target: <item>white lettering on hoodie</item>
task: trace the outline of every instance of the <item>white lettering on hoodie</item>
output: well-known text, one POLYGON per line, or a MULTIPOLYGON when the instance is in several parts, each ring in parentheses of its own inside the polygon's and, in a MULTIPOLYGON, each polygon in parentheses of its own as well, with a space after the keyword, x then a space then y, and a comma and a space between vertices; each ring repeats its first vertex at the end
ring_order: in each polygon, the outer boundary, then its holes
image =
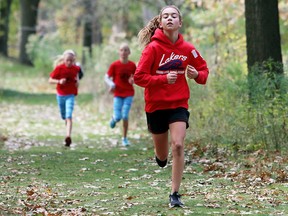
POLYGON ((171 57, 169 57, 165 60, 164 61, 165 55, 166 54, 163 54, 161 60, 159 64, 159 66, 161 66, 171 61, 172 60, 178 59, 184 61, 187 59, 187 56, 181 55, 175 55, 175 54, 173 51, 170 56, 171 57))

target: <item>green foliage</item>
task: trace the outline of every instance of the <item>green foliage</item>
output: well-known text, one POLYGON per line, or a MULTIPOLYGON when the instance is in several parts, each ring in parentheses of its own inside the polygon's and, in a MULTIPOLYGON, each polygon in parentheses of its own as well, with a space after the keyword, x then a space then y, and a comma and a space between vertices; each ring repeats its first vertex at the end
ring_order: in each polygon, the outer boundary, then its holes
MULTIPOLYGON (((261 76, 248 77, 246 67, 246 53, 244 9, 244 5, 236 1, 222 1, 220 2, 208 2, 200 8, 195 7, 193 13, 188 13, 184 20, 184 24, 187 20, 192 20, 185 30, 185 37, 193 42, 207 61, 210 72, 207 87, 191 85, 192 93, 192 97, 190 102, 191 112, 191 123, 188 135, 190 140, 200 140, 202 144, 215 146, 215 150, 220 146, 228 149, 249 150, 254 150, 259 148, 278 149, 285 146, 285 139, 287 139, 287 97, 285 93, 288 87, 286 75, 277 75, 282 66, 269 63, 264 67, 255 68, 261 76), (251 105, 251 95, 255 100, 255 104, 251 105), (271 74, 266 71, 273 68, 271 74), (252 84, 251 79, 255 79, 252 84)), ((283 12, 281 25, 284 26, 288 24, 283 12)), ((281 34, 287 34, 284 28, 281 34)), ((283 1, 279 6, 283 5, 283 1)))
POLYGON ((18 57, 19 53, 18 46, 16 46, 19 42, 19 26, 20 8, 20 1, 12 1, 11 6, 11 11, 9 21, 9 31, 8 38, 9 36, 8 45, 8 55, 14 57, 18 57))
POLYGON ((282 63, 277 62, 273 62, 270 58, 270 60, 264 62, 260 64, 258 63, 256 64, 250 69, 248 77, 250 96, 251 101, 255 103, 260 103, 271 100, 275 96, 277 95, 274 94, 282 94, 287 88, 285 85, 285 81, 283 71, 283 67, 282 63))
MULTIPOLYGON (((181 29, 185 39, 193 43, 207 61, 210 71, 210 75, 206 86, 199 86, 190 81, 191 95, 190 103, 191 121, 187 140, 200 140, 205 145, 222 146, 228 149, 254 150, 260 148, 267 148, 278 149, 284 146, 287 135, 287 82, 286 74, 280 76, 264 72, 267 68, 271 68, 270 62, 264 67, 255 68, 255 74, 261 74, 254 77, 247 76, 244 7, 244 2, 233 0, 197 2, 186 0, 179 7, 183 15, 183 25, 181 29), (252 97, 254 102, 250 103, 252 97)), ((103 78, 110 64, 118 58, 118 48, 121 41, 110 42, 111 26, 124 17, 128 19, 125 27, 126 37, 121 37, 117 40, 128 40, 132 52, 129 59, 138 62, 141 51, 137 45, 136 33, 144 26, 141 9, 148 7, 151 15, 156 15, 165 2, 161 1, 147 1, 143 2, 134 1, 126 8, 128 1, 99 1, 96 6, 94 18, 100 21, 104 44, 97 46, 93 45, 93 57, 88 56, 88 52, 80 46, 81 42, 83 9, 81 1, 71 2, 67 0, 58 1, 54 0, 42 3, 41 21, 47 29, 46 34, 41 38, 35 35, 30 37, 27 49, 36 69, 22 69, 19 65, 13 64, 7 68, 11 74, 25 72, 25 76, 30 72, 35 76, 35 71, 41 72, 47 81, 48 73, 52 70, 53 58, 60 54, 67 48, 76 50, 78 61, 81 61, 84 68, 85 76, 81 86, 85 88, 87 99, 90 103, 92 92, 95 110, 97 105, 105 107, 107 113, 107 107, 111 107, 111 97, 107 93, 103 78), (126 10, 130 14, 125 14, 126 10)), ((10 100, 21 98, 34 98, 33 94, 22 93, 22 91, 30 91, 31 87, 20 91, 20 78, 7 77, 3 86, 15 86, 16 90, 1 90, 3 97, 10 100)), ((287 22, 286 1, 279 0, 283 63, 287 63, 287 22)), ((136 93, 131 115, 136 117, 134 124, 145 124, 144 111, 143 89, 136 86, 136 93), (139 122, 139 113, 142 114, 139 122)), ((19 2, 14 1, 11 15, 10 36, 10 48, 15 47, 19 17, 19 2)), ((7 65, 0 65, 6 72, 7 65)), ((39 83, 38 79, 32 84, 39 83)))
POLYGON ((230 65, 225 69, 224 76, 210 74, 207 86, 203 90, 203 86, 191 86, 192 97, 190 102, 191 112, 191 129, 194 133, 195 138, 199 140, 204 140, 203 143, 209 144, 217 146, 223 144, 224 147, 230 148, 233 143, 241 141, 242 137, 245 142, 244 134, 246 126, 243 120, 246 111, 245 107, 245 103, 247 100, 247 91, 245 79, 245 76, 242 71, 243 69, 240 64, 230 63, 230 65), (233 79, 233 73, 238 74, 238 78, 233 79), (195 134, 196 131, 201 131, 201 133, 195 134))
POLYGON ((35 68, 39 69, 48 71, 52 71, 53 67, 53 62, 57 55, 62 54, 63 52, 63 47, 62 42, 57 35, 58 34, 54 34, 52 35, 48 35, 41 37, 37 35, 33 35, 29 37, 29 41, 26 47, 27 52, 35 68))
POLYGON ((244 4, 234 0, 232 1, 214 1, 208 2, 202 7, 194 9, 192 13, 189 11, 184 18, 184 24, 186 24, 184 35, 188 41, 190 41, 200 50, 203 57, 207 60, 209 67, 217 67, 214 72, 217 73, 225 71, 226 64, 230 62, 238 62, 245 65, 246 57, 245 25, 244 12, 244 4))
MULTIPOLYGON (((275 82, 280 80, 278 78, 272 79, 268 77, 261 67, 256 69, 260 72, 261 70, 263 75, 254 77, 253 94, 253 102, 251 102, 248 80, 243 68, 240 64, 230 63, 220 75, 214 76, 210 74, 207 88, 191 85, 192 92, 191 109, 191 126, 189 136, 190 140, 202 140, 205 145, 211 145, 216 148, 221 147, 232 150, 245 150, 252 151, 261 148, 272 150, 287 150, 286 143, 288 135, 288 129, 287 124, 288 118, 287 114, 288 108, 287 109, 288 98, 285 89, 288 89, 287 78, 281 75, 281 88, 277 90, 275 82)), ((274 74, 273 78, 278 76, 274 74)))
POLYGON ((287 77, 280 72, 283 71, 283 64, 268 60, 261 64, 257 64, 250 70, 248 80, 249 84, 250 102, 249 106, 255 123, 259 129, 258 133, 254 133, 254 136, 258 136, 262 141, 263 145, 278 150, 285 146, 288 135, 288 130, 287 123, 288 119, 287 112, 288 99, 287 95, 288 83, 287 77))

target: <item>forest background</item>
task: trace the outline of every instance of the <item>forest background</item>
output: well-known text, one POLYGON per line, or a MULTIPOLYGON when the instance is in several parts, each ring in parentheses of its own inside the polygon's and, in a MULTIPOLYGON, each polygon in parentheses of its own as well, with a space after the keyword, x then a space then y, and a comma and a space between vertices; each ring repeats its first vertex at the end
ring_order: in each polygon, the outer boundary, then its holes
MULTIPOLYGON (((191 41, 202 54, 207 61, 210 71, 209 81, 205 87, 196 85, 190 81, 191 92, 190 107, 192 115, 191 126, 188 132, 188 139, 211 146, 217 150, 220 145, 227 150, 239 151, 237 150, 252 151, 261 149, 281 151, 287 147, 287 94, 282 94, 286 87, 288 54, 287 30, 288 4, 286 0, 279 0, 278 4, 279 12, 279 22, 284 70, 284 76, 281 76, 282 83, 281 92, 270 79, 259 81, 259 85, 253 91, 258 92, 256 102, 251 104, 251 88, 247 79, 248 75, 245 28, 244 1, 229 0, 215 1, 193 1, 189 0, 167 1, 131 1, 127 0, 119 1, 67 1, 63 0, 57 1, 38 1, 37 18, 37 26, 35 26, 35 34, 30 35, 25 47, 28 58, 21 62, 32 66, 38 75, 46 79, 52 70, 53 60, 66 49, 72 49, 76 51, 78 61, 80 61, 85 71, 85 77, 79 93, 90 97, 100 115, 107 114, 107 106, 112 106, 103 78, 110 63, 118 58, 117 48, 122 41, 129 42, 132 52, 130 59, 137 63, 141 53, 137 40, 137 33, 153 16, 157 15, 161 7, 168 3, 172 3, 179 7, 183 14, 183 26, 181 30, 186 40, 191 41)), ((19 29, 21 18, 21 4, 17 1, 11 1, 11 10, 9 16, 9 32, 8 47, 6 55, 11 59, 21 59, 20 39, 21 31, 27 31, 23 26, 19 29)), ((133 122, 130 127, 136 127, 145 123, 143 111, 143 89, 136 87, 136 96, 131 116, 141 116, 141 121, 133 122)), ((55 89, 47 87, 46 83, 41 86, 42 93, 51 93, 55 89)), ((1 89, 5 89, 8 84, 2 79, 1 89)), ((30 88, 30 93, 38 92, 38 88, 30 88)), ((29 5, 29 1, 21 1, 29 5)), ((5 91, 1 91, 4 97, 5 91)))

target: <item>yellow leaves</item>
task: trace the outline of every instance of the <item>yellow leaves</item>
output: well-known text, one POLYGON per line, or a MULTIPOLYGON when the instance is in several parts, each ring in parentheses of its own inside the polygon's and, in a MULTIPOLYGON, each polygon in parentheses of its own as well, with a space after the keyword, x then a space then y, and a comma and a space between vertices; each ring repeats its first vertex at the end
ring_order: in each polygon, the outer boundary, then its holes
POLYGON ((49 195, 53 194, 52 193, 52 189, 50 188, 46 188, 45 192, 49 195))

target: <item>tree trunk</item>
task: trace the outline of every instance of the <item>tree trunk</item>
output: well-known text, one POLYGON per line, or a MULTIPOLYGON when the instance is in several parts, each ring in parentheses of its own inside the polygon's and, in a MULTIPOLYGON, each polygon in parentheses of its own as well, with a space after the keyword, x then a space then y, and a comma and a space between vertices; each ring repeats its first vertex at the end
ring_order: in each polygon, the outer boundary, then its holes
POLYGON ((20 0, 21 14, 21 31, 20 46, 20 50, 19 59, 21 63, 29 65, 33 65, 32 64, 26 51, 26 45, 28 41, 29 36, 36 33, 37 16, 38 12, 38 7, 40 0, 20 0))
MULTIPOLYGON (((271 126, 267 127, 268 134, 266 135, 272 138, 276 150, 280 150, 281 144, 275 130, 275 122, 279 121, 279 114, 280 108, 278 107, 284 105, 283 110, 285 109, 285 103, 279 105, 278 96, 285 95, 285 85, 281 85, 284 72, 283 67, 281 49, 281 43, 279 25, 279 21, 278 0, 245 0, 246 35, 247 43, 248 82, 249 86, 249 97, 250 103, 262 108, 261 112, 259 112, 260 117, 266 118, 269 123, 265 123, 262 125, 258 123, 257 127, 265 127, 269 125, 271 126), (277 112, 272 108, 277 105, 277 112)), ((268 140, 264 138, 263 142, 268 148, 268 140)), ((284 120, 281 127, 279 124, 280 127, 285 128, 285 122, 284 120)))
POLYGON ((91 3, 93 4, 92 7, 93 8, 95 12, 94 11, 93 21, 92 26, 93 24, 93 39, 92 43, 95 44, 99 45, 102 44, 103 40, 102 32, 101 27, 102 27, 101 22, 101 18, 102 18, 99 14, 99 1, 97 0, 95 0, 91 3))
MULTIPOLYGON (((270 59, 274 61, 282 64, 281 43, 279 25, 279 21, 278 0, 245 0, 245 9, 246 27, 247 49, 247 60, 249 71, 250 72, 250 68, 256 63, 261 63, 270 59)), ((282 70, 276 72, 278 73, 283 73, 283 67, 282 70)))
POLYGON ((0 5, 0 53, 4 55, 4 56, 8 56, 8 42, 9 26, 10 8, 12 0, 1 0, 0 5))
POLYGON ((88 48, 89 56, 92 57, 92 38, 93 34, 92 25, 93 11, 92 4, 90 0, 85 0, 84 3, 84 12, 85 10, 84 19, 84 30, 83 43, 83 47, 87 47, 88 48))
POLYGON ((93 27, 94 31, 93 32, 93 43, 94 43, 98 45, 102 44, 103 40, 103 38, 101 28, 101 24, 99 20, 99 17, 98 19, 96 15, 96 19, 92 19, 94 20, 93 23, 93 27))

